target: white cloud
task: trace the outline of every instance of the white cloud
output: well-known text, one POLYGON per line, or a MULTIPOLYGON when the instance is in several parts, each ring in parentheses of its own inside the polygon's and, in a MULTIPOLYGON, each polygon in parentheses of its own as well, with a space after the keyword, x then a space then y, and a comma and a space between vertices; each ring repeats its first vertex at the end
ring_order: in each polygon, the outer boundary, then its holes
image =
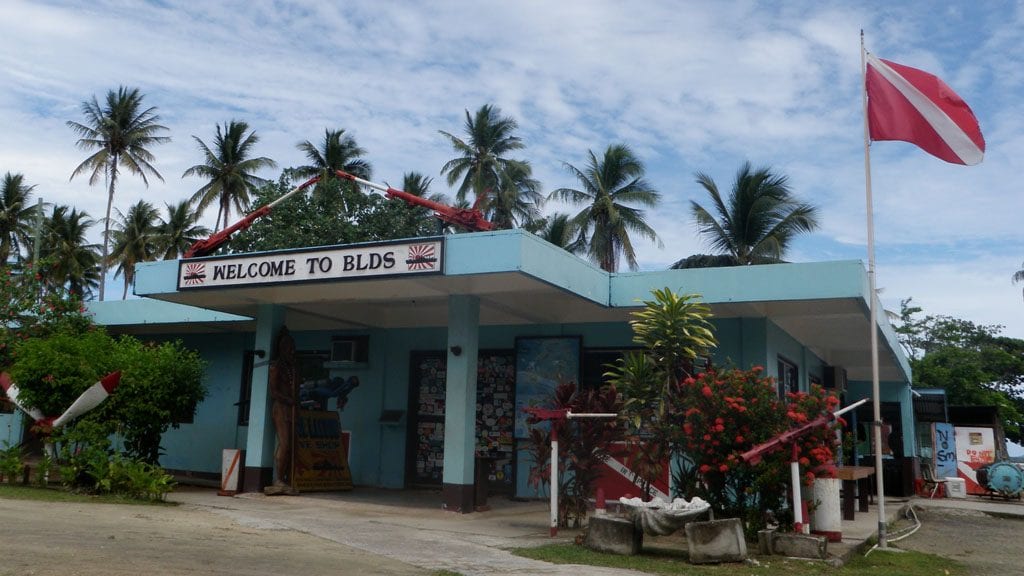
POLYGON ((899 295, 914 295, 935 312, 983 320, 1022 313, 1019 291, 1010 286, 1006 267, 1022 260, 1019 215, 1024 212, 1015 163, 1024 151, 1022 8, 1009 4, 939 14, 928 2, 850 4, 800 1, 779 6, 741 1, 631 4, 606 1, 483 3, 450 0, 422 6, 411 3, 346 2, 345 6, 309 0, 195 3, 175 0, 153 3, 8 0, 0 26, 0 112, 0 170, 21 171, 47 201, 71 203, 98 217, 106 205, 102 189, 67 177, 83 157, 64 121, 79 118, 79 103, 122 84, 139 87, 172 131, 173 143, 153 149, 165 183, 122 177, 115 202, 122 207, 144 197, 160 204, 189 196, 201 183, 179 175, 200 160, 191 135, 210 141, 216 123, 245 119, 263 138, 256 151, 287 167, 303 161, 294 144, 319 138, 325 128, 346 128, 368 151, 377 179, 397 183, 405 171, 416 170, 434 177, 436 191, 446 191, 438 170, 452 152, 437 130, 461 132, 465 112, 491 101, 519 120, 528 156, 546 190, 576 185, 561 163, 584 164, 587 149, 600 153, 610 143, 627 142, 647 162, 649 181, 665 195, 664 206, 649 216, 667 248, 636 242, 644 268, 656 268, 705 249, 696 237, 687 204, 704 198, 691 174, 704 170, 724 186, 744 160, 770 165, 789 175, 796 193, 822 207, 823 230, 794 246, 794 259, 864 258, 864 205, 859 30, 866 29, 868 46, 879 55, 941 75, 975 108, 989 143, 985 164, 971 168, 948 166, 903 143, 879 143, 872 150, 880 263, 899 295), (967 257, 974 278, 990 277, 990 283, 953 282, 967 257))

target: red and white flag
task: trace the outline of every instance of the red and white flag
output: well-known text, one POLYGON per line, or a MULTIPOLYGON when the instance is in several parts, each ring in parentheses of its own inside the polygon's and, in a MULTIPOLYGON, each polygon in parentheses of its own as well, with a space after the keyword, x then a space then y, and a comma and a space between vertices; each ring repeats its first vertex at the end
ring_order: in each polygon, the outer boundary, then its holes
POLYGON ((868 98, 868 118, 870 138, 876 141, 896 140, 908 142, 947 162, 974 166, 982 161, 985 149, 985 142, 975 115, 965 102, 944 82, 934 75, 867 54, 866 87, 868 98))

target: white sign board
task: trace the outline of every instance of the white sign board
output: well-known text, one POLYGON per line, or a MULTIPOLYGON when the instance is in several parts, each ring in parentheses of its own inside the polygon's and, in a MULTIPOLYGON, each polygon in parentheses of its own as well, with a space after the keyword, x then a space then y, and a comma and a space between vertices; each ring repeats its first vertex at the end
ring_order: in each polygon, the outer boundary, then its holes
POLYGON ((442 239, 422 239, 413 242, 370 244, 289 252, 285 251, 257 255, 233 256, 183 260, 179 262, 178 290, 236 286, 248 286, 285 283, 352 279, 372 277, 421 274, 438 274, 443 272, 442 258, 443 244, 442 239))
POLYGON ((957 461, 975 464, 987 464, 995 461, 995 447, 994 432, 992 428, 955 426, 954 430, 957 461))

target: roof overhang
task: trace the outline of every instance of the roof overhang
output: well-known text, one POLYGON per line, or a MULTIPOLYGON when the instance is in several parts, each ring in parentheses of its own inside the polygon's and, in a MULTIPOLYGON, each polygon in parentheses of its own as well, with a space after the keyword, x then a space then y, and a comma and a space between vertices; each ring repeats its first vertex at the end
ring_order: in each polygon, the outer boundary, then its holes
MULTIPOLYGON (((332 330, 447 326, 449 300, 452 295, 471 295, 480 298, 480 325, 561 324, 627 321, 654 289, 666 287, 682 293, 699 293, 717 318, 767 318, 827 363, 846 368, 850 380, 871 380, 869 318, 867 277, 862 265, 856 261, 660 271, 611 275, 525 231, 516 230, 444 236, 443 269, 437 274, 240 285, 198 290, 179 289, 179 260, 142 264, 137 271, 136 294, 151 299, 201 308, 209 314, 186 322, 192 330, 212 331, 231 324, 232 329, 251 329, 261 308, 271 304, 285 310, 285 323, 294 330, 332 330)), ((879 323, 881 380, 908 381, 909 367, 883 314, 879 323)), ((131 331, 167 329, 172 322, 151 322, 131 331)), ((305 255, 301 250, 266 254, 305 255)), ((194 259, 186 262, 212 262, 217 259, 194 259)))

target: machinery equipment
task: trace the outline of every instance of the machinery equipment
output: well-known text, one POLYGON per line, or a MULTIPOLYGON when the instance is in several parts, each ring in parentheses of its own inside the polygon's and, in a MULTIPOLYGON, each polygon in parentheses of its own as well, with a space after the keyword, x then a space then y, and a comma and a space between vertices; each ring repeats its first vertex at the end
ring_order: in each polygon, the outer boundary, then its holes
POLYGON ((1015 497, 1021 499, 1024 494, 1024 471, 1014 463, 1007 461, 999 461, 979 469, 976 472, 979 485, 990 491, 990 494, 997 494, 1007 498, 1015 497))
MULTIPOLYGON (((438 218, 444 222, 465 228, 471 231, 488 231, 493 229, 493 224, 485 219, 477 208, 456 208, 383 185, 371 182, 336 169, 333 176, 382 192, 389 198, 398 198, 411 205, 424 207, 433 211, 438 218)), ((184 258, 189 258, 210 255, 226 243, 234 233, 248 229, 258 219, 268 214, 280 203, 320 181, 323 176, 316 176, 304 182, 279 198, 250 213, 234 224, 226 228, 192 244, 184 254, 184 258)))

